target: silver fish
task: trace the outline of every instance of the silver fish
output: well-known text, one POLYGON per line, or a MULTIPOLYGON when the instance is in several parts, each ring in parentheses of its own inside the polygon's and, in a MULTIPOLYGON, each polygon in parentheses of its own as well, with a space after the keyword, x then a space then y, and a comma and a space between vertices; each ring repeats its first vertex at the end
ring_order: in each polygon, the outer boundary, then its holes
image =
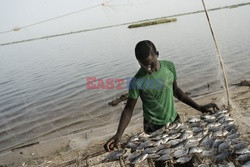
POLYGON ((235 153, 236 154, 245 154, 250 153, 250 150, 247 148, 243 148, 245 149, 236 150, 235 153))
POLYGON ((185 146, 186 148, 195 147, 199 145, 199 140, 195 139, 192 139, 188 140, 185 144, 185 146))
POLYGON ((126 159, 130 161, 130 160, 134 159, 140 155, 141 155, 142 151, 140 150, 136 150, 138 151, 132 152, 132 153, 128 155, 126 159))
POLYGON ((235 139, 240 137, 240 134, 239 133, 235 133, 235 134, 230 135, 225 139, 235 139))
POLYGON ((172 147, 184 141, 186 139, 174 139, 167 142, 167 144, 168 144, 172 147))
POLYGON ((219 126, 216 126, 208 128, 209 132, 215 132, 221 130, 221 127, 219 126))
POLYGON ((204 157, 210 157, 216 154, 215 153, 213 150, 203 150, 202 155, 204 157))
POLYGON ((216 137, 222 137, 227 135, 228 133, 228 131, 226 130, 221 130, 220 128, 220 130, 213 132, 213 136, 216 137))
POLYGON ((196 147, 192 147, 191 149, 190 147, 189 153, 200 153, 204 150, 202 148, 196 147))
POLYGON ((192 155, 188 154, 176 160, 177 163, 183 164, 188 162, 192 159, 192 155))
POLYGON ((134 149, 135 148, 138 146, 138 143, 128 142, 130 143, 127 143, 125 147, 128 148, 134 149))
POLYGON ((118 151, 114 151, 108 154, 106 158, 105 157, 104 161, 111 161, 119 159, 119 157, 126 153, 126 150, 116 150, 118 151))
POLYGON ((183 148, 185 149, 181 149, 174 152, 174 156, 177 158, 179 158, 189 153, 187 152, 190 150, 183 148))
POLYGON ((155 153, 160 149, 157 147, 150 147, 146 148, 143 152, 145 154, 150 154, 155 153))
POLYGON ((166 161, 171 159, 172 157, 172 155, 170 154, 165 154, 163 155, 156 160, 159 161, 166 161))
POLYGON ((161 155, 153 153, 154 154, 150 154, 145 158, 150 159, 156 159, 160 157, 161 155))
POLYGON ((202 164, 198 165, 198 167, 209 167, 209 165, 205 164, 202 164))
POLYGON ((215 119, 216 117, 212 115, 202 115, 201 118, 204 119, 215 119))
POLYGON ((191 123, 190 126, 191 127, 201 127, 202 126, 201 122, 193 122, 195 123, 191 123))
POLYGON ((230 143, 226 142, 224 142, 220 144, 218 148, 218 152, 221 153, 225 151, 225 150, 229 150, 230 148, 230 143))
POLYGON ((247 144, 243 142, 240 143, 232 145, 232 148, 235 150, 239 150, 247 148, 247 144))
POLYGON ((215 140, 215 138, 211 137, 213 138, 207 138, 203 140, 202 141, 200 145, 201 146, 208 148, 211 148, 215 140))
POLYGON ((231 125, 226 125, 228 126, 224 127, 225 130, 230 131, 234 129, 237 130, 237 126, 233 124, 229 124, 231 125))
POLYGON ((132 164, 140 163, 141 162, 147 158, 148 154, 140 154, 139 156, 129 162, 132 164))
POLYGON ((189 118, 188 122, 189 120, 189 123, 200 122, 201 121, 200 118, 194 117, 190 118, 189 118))
POLYGON ((185 131, 184 131, 179 138, 182 139, 188 139, 192 137, 193 137, 193 132, 189 130, 185 131))
POLYGON ((208 129, 209 128, 221 126, 221 123, 215 122, 216 123, 211 123, 207 124, 208 129))
POLYGON ((220 139, 216 139, 213 144, 212 147, 214 149, 218 149, 219 145, 223 143, 224 141, 220 139))
POLYGON ((166 154, 170 154, 175 150, 168 148, 167 149, 163 149, 158 151, 157 154, 162 155, 166 154))
POLYGON ((214 158, 215 163, 221 162, 227 159, 230 155, 228 152, 224 152, 218 155, 214 158))
POLYGON ((243 162, 250 161, 250 154, 249 153, 247 154, 243 154, 236 158, 236 160, 241 161, 245 161, 243 162))
POLYGON ((169 136, 170 139, 175 139, 181 136, 182 133, 176 133, 169 136))
POLYGON ((146 148, 152 146, 154 146, 155 143, 152 141, 148 140, 140 144, 139 145, 138 147, 137 145, 137 149, 141 149, 146 148))
POLYGON ((193 129, 192 127, 192 131, 195 133, 197 133, 203 131, 203 128, 198 127, 194 127, 193 129))

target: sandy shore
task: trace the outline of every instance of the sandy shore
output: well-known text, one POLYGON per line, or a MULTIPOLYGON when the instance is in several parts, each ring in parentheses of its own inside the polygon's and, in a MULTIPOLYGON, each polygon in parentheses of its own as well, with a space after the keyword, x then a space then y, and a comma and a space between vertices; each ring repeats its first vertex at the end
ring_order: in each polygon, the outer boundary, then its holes
MULTIPOLYGON (((79 134, 60 138, 44 142, 28 147, 8 152, 4 154, 0 155, 0 166, 46 166, 50 167, 57 166, 108 166, 119 166, 119 162, 101 163, 101 162, 107 154, 103 149, 103 144, 113 135, 117 128, 121 110, 125 105, 122 103, 117 106, 118 113, 117 116, 117 121, 112 124, 98 128, 93 131, 86 132, 79 134)), ((250 113, 248 112, 250 108, 250 87, 243 86, 241 87, 232 87, 230 91, 232 106, 231 116, 235 119, 235 123, 239 126, 239 130, 243 139, 250 143, 250 113)), ((142 130, 142 114, 141 101, 136 106, 133 117, 123 136, 122 142, 126 141, 128 137, 142 130)), ((223 92, 219 92, 215 93, 193 98, 200 104, 205 104, 211 102, 217 103, 220 108, 223 109, 226 103, 226 99, 223 92)), ((200 114, 199 112, 180 102, 176 101, 176 108, 180 116, 182 121, 184 121, 192 115, 200 114)), ((140 166, 147 166, 145 163, 137 165, 140 166)))

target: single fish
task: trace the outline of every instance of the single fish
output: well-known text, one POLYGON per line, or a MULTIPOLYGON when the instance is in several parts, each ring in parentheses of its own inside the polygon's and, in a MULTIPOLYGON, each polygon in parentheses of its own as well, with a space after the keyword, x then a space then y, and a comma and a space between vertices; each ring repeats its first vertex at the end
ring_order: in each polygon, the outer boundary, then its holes
POLYGON ((228 133, 228 131, 226 130, 221 130, 220 128, 220 130, 213 132, 213 136, 216 137, 223 137, 227 135, 228 133))
POLYGON ((126 150, 116 150, 118 151, 114 151, 108 154, 106 158, 105 157, 104 161, 111 161, 119 159, 119 157, 126 153, 126 150))
POLYGON ((236 150, 235 153, 236 154, 246 154, 250 153, 250 150, 247 148, 243 148, 245 149, 236 150))
POLYGON ((174 150, 170 148, 166 148, 168 149, 163 149, 158 151, 156 154, 162 155, 167 154, 171 154, 174 150))
POLYGON ((150 154, 155 153, 160 149, 157 147, 147 147, 149 148, 144 148, 146 149, 142 152, 145 154, 150 154))
POLYGON ((194 122, 190 124, 190 127, 202 127, 202 126, 201 122, 194 122))
POLYGON ((185 143, 185 147, 188 148, 195 147, 199 145, 199 140, 195 139, 191 139, 189 140, 185 143))
POLYGON ((247 148, 247 144, 244 142, 240 142, 242 143, 235 144, 231 146, 234 150, 239 150, 247 148))
POLYGON ((189 150, 184 148, 179 150, 178 150, 174 152, 174 156, 177 158, 179 158, 187 154, 188 154, 188 152, 189 150))
POLYGON ((224 152, 220 154, 215 157, 214 160, 215 163, 221 162, 227 159, 230 155, 228 152, 224 152))
POLYGON ((215 153, 213 150, 203 150, 202 155, 204 157, 210 157, 216 154, 215 153))
POLYGON ((217 127, 221 126, 221 123, 215 122, 216 123, 211 123, 207 124, 207 128, 217 127))
POLYGON ((140 150, 136 150, 138 151, 133 152, 127 156, 126 160, 131 161, 133 159, 134 159, 140 155, 141 155, 142 151, 140 150))
POLYGON ((149 154, 141 154, 134 159, 129 162, 132 164, 134 164, 139 163, 146 159, 148 155, 149 154))
POLYGON ((222 129, 220 126, 216 126, 208 128, 209 132, 214 132, 218 131, 222 129))
POLYGON ((189 130, 187 130, 183 132, 179 138, 182 139, 188 139, 193 137, 193 132, 189 130))
POLYGON ((192 155, 188 154, 184 155, 186 156, 181 157, 175 161, 178 163, 183 164, 188 162, 192 159, 192 155))
POLYGON ((212 147, 214 149, 218 149, 219 145, 223 143, 224 141, 225 140, 217 139, 216 139, 213 144, 212 147))
POLYGON ((181 136, 182 133, 176 133, 169 136, 170 139, 175 139, 181 136))
POLYGON ((201 118, 204 119, 215 119, 216 117, 212 115, 202 115, 201 118))
POLYGON ((230 132, 230 131, 234 129, 237 130, 237 126, 233 124, 229 124, 231 125, 227 125, 227 126, 223 128, 226 130, 230 132))
POLYGON ((138 143, 128 142, 125 146, 125 148, 129 148, 134 149, 138 146, 138 143))
POLYGON ((247 154, 243 154, 236 158, 236 160, 246 162, 246 161, 250 161, 250 154, 249 153, 247 154))
POLYGON ((150 154, 145 158, 150 159, 156 159, 160 157, 161 155, 153 153, 154 154, 150 154))
POLYGON ((203 140, 202 141, 200 145, 200 146, 208 148, 211 148, 215 140, 215 138, 213 137, 209 138, 207 138, 203 140))
POLYGON ((170 154, 165 154, 163 155, 157 159, 155 160, 160 161, 166 161, 171 159, 172 157, 172 155, 170 154))
POLYGON ((138 147, 137 145, 137 149, 141 149, 153 146, 156 144, 152 141, 148 140, 140 144, 139 145, 138 147))
POLYGON ((224 142, 220 144, 218 148, 218 152, 221 153, 225 151, 225 150, 229 150, 230 148, 230 143, 226 142, 224 142))
POLYGON ((189 153, 200 153, 204 150, 202 148, 196 147, 192 147, 191 149, 190 147, 189 153))
POLYGON ((196 117, 193 117, 189 118, 188 122, 191 123, 200 122, 201 120, 201 119, 196 117))
POLYGON ((235 133, 235 134, 230 135, 225 139, 230 139, 228 140, 232 139, 235 139, 240 137, 240 134, 239 133, 235 133))
POLYGON ((202 132, 203 130, 204 129, 199 127, 196 127, 192 128, 192 131, 195 133, 202 132))
POLYGON ((186 139, 174 139, 167 142, 167 144, 168 144, 172 147, 184 141, 186 139))

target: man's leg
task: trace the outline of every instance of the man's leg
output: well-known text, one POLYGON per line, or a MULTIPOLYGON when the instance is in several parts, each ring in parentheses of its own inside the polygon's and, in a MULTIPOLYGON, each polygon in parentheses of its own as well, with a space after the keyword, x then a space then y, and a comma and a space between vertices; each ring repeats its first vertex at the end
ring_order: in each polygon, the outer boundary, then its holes
MULTIPOLYGON (((159 129, 160 129, 166 125, 156 125, 151 123, 144 119, 144 132, 148 134, 153 132, 159 129)), ((155 166, 156 167, 165 167, 166 165, 167 164, 163 161, 156 161, 154 162, 155 166)))

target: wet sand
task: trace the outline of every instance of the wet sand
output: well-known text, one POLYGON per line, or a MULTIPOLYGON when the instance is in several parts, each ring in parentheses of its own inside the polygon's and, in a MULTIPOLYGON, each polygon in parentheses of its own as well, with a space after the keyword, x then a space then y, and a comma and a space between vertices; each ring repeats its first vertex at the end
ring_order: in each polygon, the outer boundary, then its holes
MULTIPOLYGON (((112 124, 108 124, 107 126, 98 127, 97 129, 79 134, 56 139, 45 142, 40 142, 39 144, 24 148, 15 150, 0 156, 0 166, 47 166, 51 167, 56 166, 93 166, 97 167, 102 166, 120 166, 119 161, 106 163, 101 163, 107 154, 103 149, 103 145, 116 131, 118 125, 119 117, 121 110, 124 106, 124 103, 120 103, 117 107, 117 121, 112 124)), ((250 108, 250 87, 244 86, 230 88, 231 101, 232 107, 231 116, 235 119, 235 123, 239 126, 239 130, 243 139, 249 143, 250 141, 250 113, 248 112, 250 108)), ((128 137, 142 130, 142 114, 141 101, 136 106, 132 119, 125 132, 121 143, 125 142, 128 137)), ((211 102, 215 102, 222 110, 225 106, 226 102, 225 94, 222 92, 216 92, 218 93, 208 94, 201 97, 192 98, 200 104, 205 104, 211 102)), ((180 116, 182 121, 187 120, 190 116, 200 114, 199 112, 176 100, 176 109, 180 116)), ((141 164, 135 166, 147 166, 146 161, 141 164)))

